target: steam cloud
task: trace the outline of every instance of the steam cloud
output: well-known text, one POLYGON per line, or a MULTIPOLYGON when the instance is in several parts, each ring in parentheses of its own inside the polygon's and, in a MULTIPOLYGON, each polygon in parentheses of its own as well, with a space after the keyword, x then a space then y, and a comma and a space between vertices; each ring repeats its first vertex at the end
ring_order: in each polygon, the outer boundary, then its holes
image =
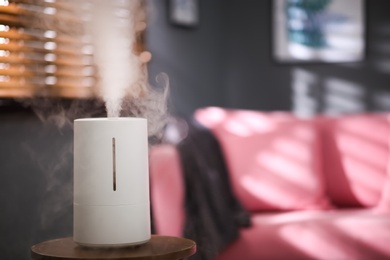
POLYGON ((88 103, 78 100, 60 103, 56 100, 50 99, 29 100, 24 103, 33 108, 40 119, 44 121, 49 121, 56 124, 61 128, 67 125, 72 126, 74 118, 89 117, 102 114, 99 108, 103 101, 108 117, 132 116, 148 118, 149 137, 154 137, 160 134, 167 117, 167 100, 169 92, 169 82, 167 74, 162 74, 157 77, 157 87, 153 87, 149 84, 146 64, 142 63, 135 52, 136 42, 140 20, 144 19, 146 11, 141 0, 85 0, 81 1, 75 0, 61 0, 65 3, 72 4, 75 12, 75 16, 81 19, 73 24, 67 24, 54 16, 36 16, 32 21, 35 26, 66 35, 76 39, 84 45, 82 53, 92 58, 92 67, 97 77, 95 84, 98 90, 99 99, 88 103))
POLYGON ((141 64, 137 56, 133 53, 132 49, 135 44, 135 20, 133 16, 136 12, 136 6, 138 1, 115 1, 95 0, 93 4, 87 4, 87 11, 91 12, 87 19, 87 31, 90 35, 93 46, 93 50, 95 61, 99 69, 100 81, 99 85, 102 97, 105 102, 108 117, 119 117, 122 107, 122 103, 127 91, 130 95, 135 97, 139 96, 139 88, 136 89, 136 83, 140 80, 141 64))
POLYGON ((141 7, 141 1, 137 0, 119 0, 113 1, 99 0, 95 0, 86 5, 86 8, 90 14, 87 18, 87 23, 86 30, 93 47, 94 58, 98 68, 100 79, 99 84, 100 94, 104 101, 108 117, 130 116, 143 117, 148 119, 149 136, 156 136, 161 130, 164 124, 167 111, 166 104, 169 86, 168 76, 164 74, 159 75, 156 80, 161 90, 160 92, 148 85, 146 65, 141 62, 139 58, 134 52, 134 47, 136 44, 137 24, 140 12, 144 12, 141 7))

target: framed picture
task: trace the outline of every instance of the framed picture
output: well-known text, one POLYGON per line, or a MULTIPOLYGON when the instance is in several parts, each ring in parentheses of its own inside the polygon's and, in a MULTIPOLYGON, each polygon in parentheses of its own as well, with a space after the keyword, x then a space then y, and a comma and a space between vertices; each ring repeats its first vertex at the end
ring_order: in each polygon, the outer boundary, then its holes
POLYGON ((273 0, 273 5, 272 38, 273 56, 276 61, 284 63, 319 62, 354 62, 363 61, 365 54, 365 5, 364 0, 273 0))
POLYGON ((180 26, 192 28, 196 27, 199 23, 199 5, 198 0, 169 0, 169 19, 172 24, 180 26))

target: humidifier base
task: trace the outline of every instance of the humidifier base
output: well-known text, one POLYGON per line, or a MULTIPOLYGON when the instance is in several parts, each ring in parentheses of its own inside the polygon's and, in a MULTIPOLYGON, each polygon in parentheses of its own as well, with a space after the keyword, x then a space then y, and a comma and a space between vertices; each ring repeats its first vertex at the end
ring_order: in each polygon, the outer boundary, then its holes
POLYGON ((147 239, 147 240, 134 243, 116 244, 87 244, 81 243, 74 241, 76 244, 82 247, 96 249, 109 249, 116 248, 114 249, 124 248, 137 247, 142 245, 150 241, 150 239, 147 239))
POLYGON ((74 204, 74 231, 73 238, 74 242, 80 245, 91 247, 122 247, 139 245, 147 242, 151 238, 150 225, 150 217, 149 202, 144 204, 128 205, 91 205, 84 205, 74 204))

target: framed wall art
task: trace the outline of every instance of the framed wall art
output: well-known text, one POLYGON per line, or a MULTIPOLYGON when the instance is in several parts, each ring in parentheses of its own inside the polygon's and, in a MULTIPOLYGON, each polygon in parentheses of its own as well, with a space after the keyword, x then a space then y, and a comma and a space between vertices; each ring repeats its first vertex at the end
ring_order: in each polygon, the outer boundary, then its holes
POLYGON ((169 0, 169 19, 171 23, 175 25, 184 27, 193 28, 197 27, 199 23, 199 0, 169 0))
POLYGON ((364 0, 273 0, 272 43, 274 59, 278 62, 286 63, 297 62, 354 62, 363 61, 365 54, 365 4, 364 0))

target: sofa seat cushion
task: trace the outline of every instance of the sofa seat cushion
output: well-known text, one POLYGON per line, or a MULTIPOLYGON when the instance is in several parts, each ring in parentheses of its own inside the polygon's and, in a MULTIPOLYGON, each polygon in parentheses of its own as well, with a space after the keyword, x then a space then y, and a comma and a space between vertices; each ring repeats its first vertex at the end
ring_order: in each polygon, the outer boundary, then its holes
POLYGON ((324 259, 328 260, 341 259, 390 259, 390 253, 390 218, 386 215, 376 214, 370 209, 345 209, 341 210, 317 211, 301 211, 281 213, 258 213, 253 215, 251 228, 241 230, 240 239, 223 251, 218 260, 227 260, 244 259, 248 260, 271 259, 324 259))
POLYGON ((330 207, 325 191, 325 185, 321 170, 321 160, 317 124, 311 120, 302 120, 295 117, 290 113, 278 112, 261 112, 245 110, 232 110, 213 107, 200 109, 195 112, 195 118, 201 123, 213 131, 220 142, 231 177, 231 181, 235 194, 244 206, 250 211, 289 210, 326 208, 330 207))
POLYGON ((328 195, 334 205, 341 207, 372 207, 377 205, 381 197, 386 178, 389 156, 389 147, 390 125, 386 114, 375 114, 361 114, 329 118, 323 117, 318 121, 323 131, 323 154, 325 177, 327 185, 328 195))

